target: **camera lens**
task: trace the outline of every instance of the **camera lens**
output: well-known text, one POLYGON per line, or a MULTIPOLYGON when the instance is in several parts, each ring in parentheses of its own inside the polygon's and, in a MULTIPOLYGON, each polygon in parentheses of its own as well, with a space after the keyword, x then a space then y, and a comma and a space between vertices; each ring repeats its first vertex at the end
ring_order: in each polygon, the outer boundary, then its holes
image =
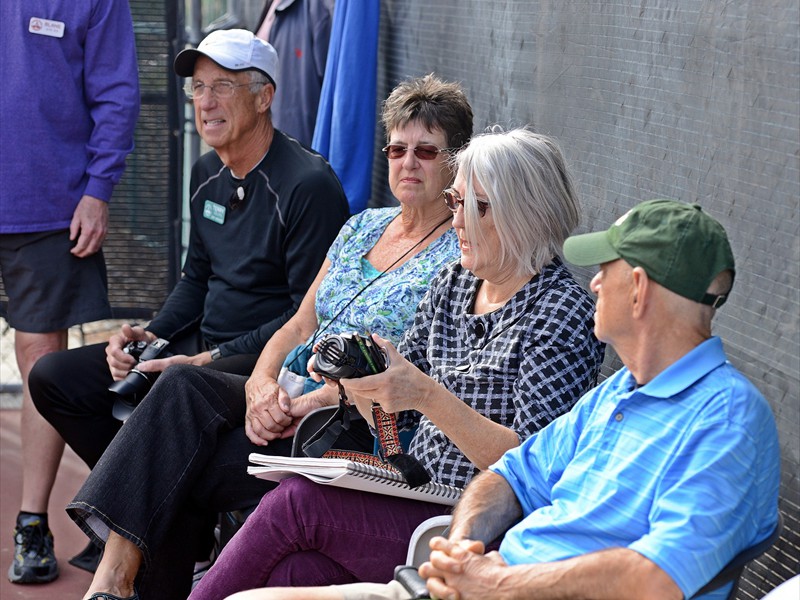
POLYGON ((132 369, 124 379, 116 381, 108 388, 110 391, 123 396, 134 396, 140 394, 140 392, 145 392, 149 389, 150 381, 146 374, 141 372, 136 369, 132 369))
POLYGON ((379 349, 375 347, 371 339, 354 333, 350 335, 329 335, 318 344, 315 366, 315 371, 321 375, 334 379, 351 378, 357 378, 385 371, 385 361, 379 349))
POLYGON ((331 335, 326 337, 319 343, 315 365, 315 370, 320 373, 336 379, 347 376, 341 373, 341 367, 345 366, 348 361, 347 348, 344 339, 337 335, 331 335))
MULTIPOLYGON (((157 373, 144 373, 133 367, 123 380, 116 381, 109 386, 108 391, 117 394, 112 412, 114 417, 124 421, 147 393, 158 375, 157 373)), ((140 362, 173 355, 165 350, 169 344, 167 340, 160 338, 150 343, 143 341, 133 341, 128 343, 123 350, 140 362)))

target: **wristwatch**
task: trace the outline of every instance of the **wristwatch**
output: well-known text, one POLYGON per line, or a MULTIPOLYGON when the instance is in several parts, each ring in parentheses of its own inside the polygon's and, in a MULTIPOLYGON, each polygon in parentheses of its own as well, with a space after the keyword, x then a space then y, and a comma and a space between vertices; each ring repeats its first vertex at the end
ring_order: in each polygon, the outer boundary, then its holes
POLYGON ((210 350, 211 361, 215 361, 219 359, 223 357, 222 356, 219 347, 215 347, 210 350))

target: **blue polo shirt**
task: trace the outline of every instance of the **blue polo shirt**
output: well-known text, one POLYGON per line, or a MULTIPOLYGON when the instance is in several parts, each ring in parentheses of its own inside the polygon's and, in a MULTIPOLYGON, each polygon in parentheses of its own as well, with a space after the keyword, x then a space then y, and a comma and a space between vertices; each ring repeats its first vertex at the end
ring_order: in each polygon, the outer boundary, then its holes
MULTIPOLYGON (((714 337, 701 344, 639 389, 629 371, 624 368, 581 399, 571 411, 508 452, 490 468, 508 481, 520 502, 525 518, 506 533, 499 551, 508 565, 556 561, 611 547, 627 547, 651 559, 669 575, 688 598, 709 581, 735 554, 767 537, 776 526, 780 465, 778 437, 771 409, 759 391, 727 361, 719 338, 714 337)), ((725 598, 728 586, 703 598, 725 598)))

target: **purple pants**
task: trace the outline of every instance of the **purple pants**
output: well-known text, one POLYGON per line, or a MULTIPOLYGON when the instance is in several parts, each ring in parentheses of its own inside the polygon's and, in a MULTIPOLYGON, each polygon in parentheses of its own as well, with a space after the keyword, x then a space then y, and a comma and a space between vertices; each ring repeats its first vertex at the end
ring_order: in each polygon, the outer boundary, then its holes
POLYGON ((282 482, 275 490, 265 495, 258 507, 224 549, 214 565, 191 594, 190 600, 218 600, 239 591, 260 587, 287 586, 316 586, 367 581, 383 583, 392 580, 394 567, 405 563, 409 540, 416 526, 429 517, 450 513, 452 507, 316 484, 302 477, 293 477, 282 482))

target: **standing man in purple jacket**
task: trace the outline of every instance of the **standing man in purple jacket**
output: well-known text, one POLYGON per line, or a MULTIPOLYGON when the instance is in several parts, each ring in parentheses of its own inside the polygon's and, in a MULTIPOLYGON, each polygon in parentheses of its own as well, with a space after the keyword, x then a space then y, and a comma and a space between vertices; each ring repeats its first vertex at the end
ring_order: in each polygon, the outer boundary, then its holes
POLYGON ((39 357, 67 347, 67 330, 70 326, 111 317, 105 264, 101 248, 108 228, 108 202, 124 170, 126 157, 133 149, 134 130, 140 106, 136 49, 130 8, 126 0, 88 0, 84 2, 62 2, 54 0, 4 0, 0 6, 0 122, 0 272, 9 302, 0 306, 0 313, 15 330, 16 356, 23 383, 22 434, 23 485, 21 507, 15 530, 15 554, 7 576, 14 583, 45 583, 59 576, 47 519, 48 500, 65 442, 38 413, 32 404, 27 384, 28 374, 39 357))

